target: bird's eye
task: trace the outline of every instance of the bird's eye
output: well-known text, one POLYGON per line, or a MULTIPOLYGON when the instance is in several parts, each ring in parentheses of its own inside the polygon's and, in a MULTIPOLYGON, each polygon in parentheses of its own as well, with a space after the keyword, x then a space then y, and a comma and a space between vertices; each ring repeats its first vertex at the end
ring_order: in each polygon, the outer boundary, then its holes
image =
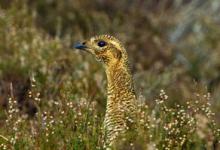
POLYGON ((98 44, 99 47, 103 47, 106 46, 106 42, 104 41, 99 41, 98 44))

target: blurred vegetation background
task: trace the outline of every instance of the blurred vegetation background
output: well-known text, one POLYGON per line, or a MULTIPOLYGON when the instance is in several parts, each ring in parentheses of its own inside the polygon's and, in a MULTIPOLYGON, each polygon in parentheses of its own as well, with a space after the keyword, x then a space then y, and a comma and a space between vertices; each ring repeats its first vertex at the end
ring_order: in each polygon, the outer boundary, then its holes
MULTIPOLYGON (((195 93, 205 93, 209 92, 211 95, 211 108, 215 113, 215 120, 219 126, 220 120, 220 23, 220 0, 214 0, 210 1, 204 0, 123 0, 119 1, 103 0, 67 0, 63 1, 49 0, 0 0, 0 102, 2 110, 8 106, 8 98, 12 96, 16 98, 18 102, 19 109, 32 116, 37 112, 39 108, 44 107, 44 103, 66 99, 70 99, 75 102, 79 101, 83 97, 92 102, 96 102, 101 114, 104 114, 106 94, 106 80, 103 69, 91 56, 73 50, 71 46, 74 42, 100 34, 110 34, 120 39, 127 49, 130 58, 132 70, 134 77, 137 94, 143 97, 144 101, 152 108, 156 107, 154 101, 161 89, 165 90, 170 99, 166 101, 168 106, 172 107, 176 104, 185 105, 186 101, 190 101, 195 93), (41 106, 36 106, 35 102, 28 95, 31 88, 32 78, 36 80, 36 87, 40 94, 42 101, 41 106)), ((3 112, 0 115, 0 125, 3 124, 6 117, 3 112)))

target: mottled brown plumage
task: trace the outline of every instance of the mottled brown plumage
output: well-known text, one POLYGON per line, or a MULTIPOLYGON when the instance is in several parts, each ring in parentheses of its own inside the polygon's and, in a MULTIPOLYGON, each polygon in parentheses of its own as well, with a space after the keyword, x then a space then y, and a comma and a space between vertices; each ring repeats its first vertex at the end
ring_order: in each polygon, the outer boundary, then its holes
POLYGON ((76 44, 75 48, 81 49, 91 53, 95 56, 97 60, 101 62, 105 68, 105 73, 106 71, 108 85, 107 86, 107 104, 105 117, 104 122, 105 133, 106 141, 106 145, 110 146, 114 145, 117 138, 125 133, 129 129, 133 130, 134 128, 133 126, 135 121, 136 107, 136 98, 134 90, 132 76, 129 68, 127 52, 120 42, 120 41, 113 37, 108 35, 101 35, 90 38, 81 44, 76 44))

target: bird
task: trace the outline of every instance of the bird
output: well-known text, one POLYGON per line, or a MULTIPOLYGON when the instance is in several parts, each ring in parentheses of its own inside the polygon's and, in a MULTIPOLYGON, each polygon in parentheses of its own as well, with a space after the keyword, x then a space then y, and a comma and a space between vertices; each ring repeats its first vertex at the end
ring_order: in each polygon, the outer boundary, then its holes
POLYGON ((105 136, 105 147, 111 147, 117 144, 118 139, 124 135, 130 130, 135 130, 136 115, 137 109, 137 100, 134 88, 133 80, 129 64, 127 51, 120 41, 114 37, 110 35, 98 35, 90 38, 80 43, 75 44, 74 47, 80 50, 85 51, 93 55, 96 59, 96 60, 102 64, 106 74, 107 78, 107 101, 106 110, 103 123, 105 136))

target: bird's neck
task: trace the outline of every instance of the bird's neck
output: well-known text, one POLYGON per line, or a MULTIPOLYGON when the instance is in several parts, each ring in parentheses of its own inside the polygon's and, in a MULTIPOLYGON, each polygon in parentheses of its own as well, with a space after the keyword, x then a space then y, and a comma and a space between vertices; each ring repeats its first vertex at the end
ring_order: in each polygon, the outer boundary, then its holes
POLYGON ((134 94, 134 89, 132 76, 129 68, 127 64, 123 64, 117 63, 114 65, 110 66, 106 69, 107 79, 108 85, 107 83, 108 89, 108 101, 113 100, 118 101, 123 100, 123 97, 126 97, 130 95, 132 96, 136 94, 134 94))
POLYGON ((136 98, 134 90, 132 77, 129 69, 128 65, 120 64, 114 64, 116 65, 108 66, 106 69, 108 88, 107 95, 108 93, 107 100, 106 113, 105 115, 104 126, 106 130, 107 139, 106 141, 107 145, 109 142, 111 146, 111 144, 118 136, 118 134, 123 134, 129 127, 129 129, 133 129, 132 125, 135 119, 136 109, 136 98))

